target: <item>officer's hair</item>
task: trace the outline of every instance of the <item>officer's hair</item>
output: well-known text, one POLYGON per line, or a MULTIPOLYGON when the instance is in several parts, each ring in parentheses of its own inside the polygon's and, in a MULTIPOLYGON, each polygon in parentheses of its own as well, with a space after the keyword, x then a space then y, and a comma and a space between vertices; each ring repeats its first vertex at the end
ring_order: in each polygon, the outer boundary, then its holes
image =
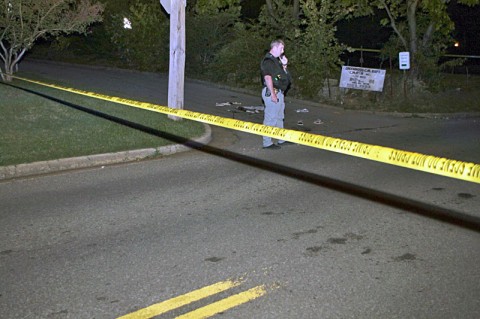
POLYGON ((277 40, 273 40, 270 45, 271 50, 272 48, 277 46, 281 44, 284 45, 285 45, 284 41, 280 39, 275 39, 277 40))

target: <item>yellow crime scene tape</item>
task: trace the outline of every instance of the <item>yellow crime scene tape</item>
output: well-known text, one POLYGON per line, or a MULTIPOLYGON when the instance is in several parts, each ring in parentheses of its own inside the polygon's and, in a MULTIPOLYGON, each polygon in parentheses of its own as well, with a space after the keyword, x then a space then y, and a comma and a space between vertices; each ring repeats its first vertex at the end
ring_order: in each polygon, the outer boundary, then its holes
POLYGON ((44 86, 117 103, 156 112, 227 128, 263 136, 267 136, 321 149, 403 167, 475 183, 480 183, 480 164, 455 160, 385 147, 325 136, 287 129, 283 129, 260 124, 180 109, 143 102, 65 87, 19 77, 14 78, 44 86))

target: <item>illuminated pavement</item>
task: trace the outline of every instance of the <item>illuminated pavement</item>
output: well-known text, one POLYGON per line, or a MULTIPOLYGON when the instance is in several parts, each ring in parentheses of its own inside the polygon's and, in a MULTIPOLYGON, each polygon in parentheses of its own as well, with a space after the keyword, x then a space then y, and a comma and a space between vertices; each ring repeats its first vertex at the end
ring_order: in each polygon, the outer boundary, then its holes
MULTIPOLYGON (((469 183, 295 145, 274 152, 262 151, 260 137, 213 127, 213 140, 205 150, 178 154, 155 160, 96 168, 9 181, 0 183, 0 313, 7 318, 117 318, 154 305, 165 310, 172 303, 178 306, 157 318, 173 318, 210 306, 224 313, 216 317, 234 318, 480 318, 480 233, 475 224, 457 225, 456 215, 480 216, 480 185, 469 183), (226 289, 197 301, 181 303, 179 299, 197 298, 217 283, 226 289), (436 212, 451 212, 449 222, 440 221, 436 212), (235 307, 224 310, 216 302, 230 300, 235 307), (251 297, 243 305, 238 299, 251 297)), ((294 127, 300 118, 306 124, 320 117, 325 124, 309 124, 313 132, 480 163, 479 123, 477 118, 426 119, 352 112, 290 100, 286 126, 294 127), (309 114, 296 114, 295 109, 309 108, 309 114)), ((100 70, 79 70, 64 66, 40 71, 46 77, 68 79, 73 86, 163 104, 166 100, 162 77, 150 74, 100 70)), ((215 106, 216 102, 237 100, 244 105, 258 104, 258 97, 240 92, 227 91, 194 82, 186 85, 186 105, 197 111, 230 115, 227 109, 215 106)), ((237 118, 260 121, 260 114, 236 113, 237 118)))

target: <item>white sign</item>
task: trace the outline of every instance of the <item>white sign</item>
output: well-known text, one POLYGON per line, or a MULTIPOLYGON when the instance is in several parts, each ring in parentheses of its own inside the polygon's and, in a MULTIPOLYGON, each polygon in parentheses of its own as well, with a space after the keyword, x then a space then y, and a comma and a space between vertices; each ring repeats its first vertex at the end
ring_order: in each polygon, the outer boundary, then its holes
POLYGON ((382 91, 384 82, 385 76, 386 71, 381 69, 363 68, 359 67, 343 66, 341 75, 340 84, 340 88, 347 88, 363 90, 374 91, 382 91))
POLYGON ((399 69, 402 70, 406 70, 410 69, 410 53, 408 52, 399 52, 399 69))

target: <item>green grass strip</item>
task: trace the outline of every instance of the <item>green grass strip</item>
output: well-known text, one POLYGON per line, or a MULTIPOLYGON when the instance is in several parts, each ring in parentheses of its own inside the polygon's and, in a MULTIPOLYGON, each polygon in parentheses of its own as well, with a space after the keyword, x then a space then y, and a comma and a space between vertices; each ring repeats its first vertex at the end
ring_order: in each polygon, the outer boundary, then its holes
MULTIPOLYGON (((0 85, 0 166, 11 165, 64 158, 163 146, 179 142, 153 135, 74 108, 69 106, 8 85, 0 85)), ((114 103, 90 98, 39 86, 34 84, 15 81, 13 85, 53 97, 61 101, 116 117, 161 132, 166 136, 174 136, 180 139, 189 139, 200 136, 204 131, 203 124, 188 120, 176 121, 169 119, 166 115, 137 109, 114 103)))

